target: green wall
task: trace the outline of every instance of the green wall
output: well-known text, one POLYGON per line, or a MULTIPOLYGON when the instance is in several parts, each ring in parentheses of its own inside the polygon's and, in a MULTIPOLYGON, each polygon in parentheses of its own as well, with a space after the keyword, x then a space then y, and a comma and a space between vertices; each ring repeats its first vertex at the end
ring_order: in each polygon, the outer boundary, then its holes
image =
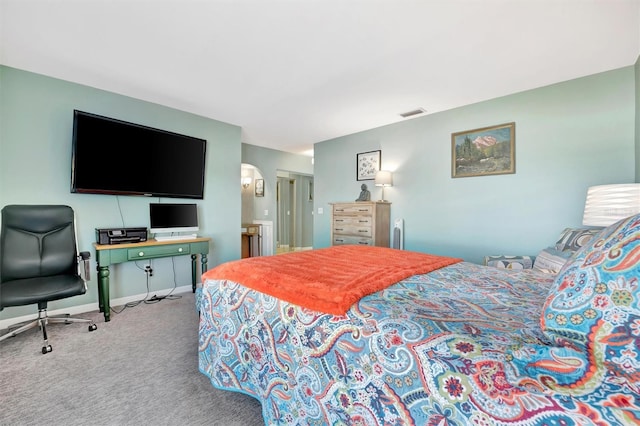
MULTIPOLYGON (((159 199, 142 197, 78 194, 70 194, 70 170, 73 109, 77 109, 201 138, 207 139, 207 155, 205 193, 204 199, 195 201, 199 205, 200 235, 212 238, 209 259, 209 266, 240 257, 240 195, 239 184, 241 156, 240 127, 154 104, 76 84, 2 66, 0 70, 0 205, 22 203, 27 204, 52 203, 69 204, 76 211, 79 249, 93 251, 92 244, 95 240, 95 228, 133 226, 148 226, 148 204, 159 199)), ((149 283, 150 291, 172 288, 175 280, 177 286, 191 285, 190 256, 153 260, 154 274, 149 283)), ((146 274, 132 262, 111 267, 111 299, 146 293, 146 274)), ((144 167, 144 159, 119 158, 105 146, 103 158, 96 158, 94 167, 108 169, 123 167, 144 167)), ((87 295, 51 303, 50 310, 97 302, 96 274, 94 272, 87 295)), ((0 313, 0 319, 34 313, 34 306, 6 309, 0 313)), ((194 202, 193 200, 161 199, 165 202, 194 202)))
MULTIPOLYGON (((394 171, 394 186, 385 190, 385 198, 392 202, 391 218, 404 218, 405 249, 462 257, 466 260, 479 263, 486 254, 536 254, 543 248, 553 244, 564 227, 581 225, 582 213, 587 189, 590 185, 633 182, 636 177, 635 106, 636 95, 634 66, 620 69, 516 94, 322 142, 315 145, 315 208, 324 208, 324 214, 316 214, 314 222, 314 248, 327 247, 330 243, 330 202, 354 200, 359 194, 361 182, 356 181, 355 158, 357 153, 380 149, 382 153, 382 168, 394 171), (516 174, 451 179, 451 133, 499 124, 516 122, 516 174)), ((373 181, 367 181, 374 200, 380 198, 380 189, 373 186, 373 181)))
POLYGON ((274 254, 276 239, 275 237, 277 220, 276 215, 277 208, 275 195, 278 169, 302 174, 313 175, 314 170, 314 166, 310 157, 271 149, 248 144, 242 144, 242 163, 250 164, 256 167, 264 179, 264 197, 251 197, 249 198, 253 203, 252 209, 255 215, 254 219, 273 221, 274 225, 274 254), (268 216, 263 214, 266 209, 268 212, 268 216))
MULTIPOLYGON (((212 237, 210 266, 240 257, 241 193, 239 183, 241 161, 258 167, 265 180, 265 197, 257 201, 256 212, 270 211, 268 216, 257 219, 275 220, 275 186, 277 169, 314 175, 314 248, 329 246, 329 202, 355 200, 361 189, 355 175, 355 155, 360 152, 382 149, 382 168, 394 170, 394 186, 384 192, 392 203, 392 219, 405 219, 405 249, 462 257, 478 263, 486 253, 534 254, 552 243, 565 226, 580 226, 585 193, 589 185, 638 181, 640 154, 635 103, 640 94, 636 80, 640 65, 628 67, 390 125, 315 144, 315 166, 311 158, 241 143, 239 127, 109 92, 6 67, 0 67, 0 205, 16 203, 67 203, 76 210, 80 250, 92 249, 96 227, 148 226, 147 204, 155 199, 69 193, 72 111, 78 109, 207 139, 207 175, 204 200, 198 200, 202 235, 212 237), (451 132, 516 121, 516 174, 506 175, 451 179, 451 132)), ((189 258, 183 257, 172 259, 154 260, 154 274, 149 283, 150 291, 172 288, 174 274, 179 287, 190 283, 189 258)), ((132 263, 112 267, 111 296, 116 299, 146 292, 146 275, 132 263)), ((51 310, 97 302, 95 273, 85 296, 52 303, 51 310)), ((6 309, 0 313, 0 320, 33 313, 32 307, 6 309)), ((96 167, 112 166, 109 150, 105 146, 105 160, 96 159, 96 167)), ((380 197, 379 189, 367 180, 374 200, 380 197)))

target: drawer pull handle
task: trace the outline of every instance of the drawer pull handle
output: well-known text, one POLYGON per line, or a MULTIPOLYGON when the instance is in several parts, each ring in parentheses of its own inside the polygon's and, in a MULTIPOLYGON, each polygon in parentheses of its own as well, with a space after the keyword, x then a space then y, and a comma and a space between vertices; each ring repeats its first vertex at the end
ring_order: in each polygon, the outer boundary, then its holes
POLYGON ((335 231, 343 231, 343 228, 334 228, 335 231))
POLYGON ((335 239, 336 242, 344 242, 344 240, 342 239, 335 239))
POLYGON ((182 252, 183 250, 183 248, 178 248, 178 252, 182 252))
POLYGON ((141 251, 137 254, 141 257, 144 256, 144 252, 141 251))
POLYGON ((369 231, 367 230, 360 230, 358 232, 362 233, 366 233, 369 231))

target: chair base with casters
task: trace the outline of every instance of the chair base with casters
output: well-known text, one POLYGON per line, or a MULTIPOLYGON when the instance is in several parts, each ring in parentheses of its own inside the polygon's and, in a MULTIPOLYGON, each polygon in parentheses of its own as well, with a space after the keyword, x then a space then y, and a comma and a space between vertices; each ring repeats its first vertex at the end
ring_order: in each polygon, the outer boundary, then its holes
POLYGON ((48 324, 61 323, 67 324, 76 323, 88 323, 88 331, 94 331, 97 329, 97 325, 91 319, 72 318, 67 314, 60 316, 48 316, 47 311, 46 303, 39 303, 39 309, 38 318, 23 325, 17 324, 18 328, 0 336, 0 341, 16 336, 21 333, 33 329, 31 328, 39 327, 43 334, 44 344, 43 342, 42 353, 45 354, 52 352, 52 347, 48 342, 47 331, 46 327, 48 324))
POLYGON ((48 341, 47 328, 48 323, 62 323, 85 322, 89 324, 89 332, 98 329, 93 320, 54 316, 49 317, 47 313, 47 302, 85 294, 90 273, 90 252, 78 252, 75 231, 75 215, 71 207, 62 205, 8 205, 2 208, 2 223, 0 237, 0 311, 4 308, 37 304, 39 317, 0 337, 0 341, 17 335, 38 326, 42 330, 44 341, 42 349, 43 354, 51 352, 52 348, 48 341))

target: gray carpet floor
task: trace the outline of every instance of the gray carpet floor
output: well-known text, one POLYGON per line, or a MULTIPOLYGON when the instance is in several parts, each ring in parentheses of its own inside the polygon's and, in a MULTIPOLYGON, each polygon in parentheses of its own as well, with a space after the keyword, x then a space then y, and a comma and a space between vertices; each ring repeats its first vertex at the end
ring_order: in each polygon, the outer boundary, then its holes
POLYGON ((99 329, 89 333, 86 324, 51 324, 47 329, 53 351, 45 355, 41 354, 42 338, 40 330, 36 328, 0 343, 0 425, 144 425, 194 425, 245 426, 264 425, 258 400, 243 394, 215 389, 198 369, 197 351, 198 341, 197 335, 198 319, 192 293, 184 293, 176 300, 165 299, 160 302, 129 307, 119 314, 112 314, 111 322, 105 323, 101 314, 95 311, 77 316, 94 319, 99 329))

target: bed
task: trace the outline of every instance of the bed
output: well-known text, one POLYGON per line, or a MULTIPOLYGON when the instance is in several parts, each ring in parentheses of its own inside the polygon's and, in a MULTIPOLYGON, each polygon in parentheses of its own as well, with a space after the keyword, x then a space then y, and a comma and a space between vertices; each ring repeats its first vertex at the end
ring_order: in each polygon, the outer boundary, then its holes
MULTIPOLYGON (((277 263, 251 263, 252 258, 221 265, 204 274, 202 287, 197 290, 196 304, 200 314, 199 339, 199 367, 214 387, 249 394, 261 402, 265 425, 595 425, 640 424, 640 214, 606 228, 572 256, 556 276, 531 270, 508 270, 481 266, 451 258, 429 257, 436 265, 428 272, 415 273, 401 265, 390 272, 384 269, 399 253, 410 258, 414 253, 388 249, 376 250, 373 271, 362 266, 369 250, 360 247, 319 249, 305 255, 297 253, 270 257, 286 259, 277 263), (341 308, 319 304, 306 292, 317 285, 316 276, 325 273, 323 263, 309 263, 309 256, 320 255, 342 259, 337 271, 326 268, 341 281, 351 280, 347 288, 365 288, 355 301, 346 300, 341 308), (296 269, 307 272, 310 281, 299 280, 297 289, 278 284, 278 278, 296 269), (396 280, 380 289, 367 287, 367 282, 378 273, 396 280), (346 265, 362 272, 361 276, 343 274, 346 265), (394 278, 400 268, 407 277, 394 278)), ((324 295, 328 299, 342 299, 337 290, 324 295)))

